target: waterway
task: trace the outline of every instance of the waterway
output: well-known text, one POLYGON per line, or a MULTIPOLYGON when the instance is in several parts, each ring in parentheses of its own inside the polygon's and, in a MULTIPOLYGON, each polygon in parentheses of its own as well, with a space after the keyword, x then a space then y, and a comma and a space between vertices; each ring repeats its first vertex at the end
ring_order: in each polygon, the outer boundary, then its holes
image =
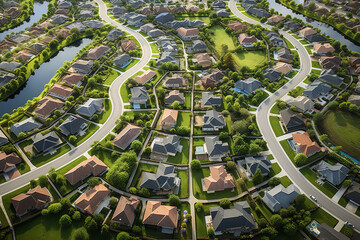
POLYGON ((29 17, 31 18, 29 18, 19 25, 13 28, 0 33, 0 41, 2 41, 5 37, 8 34, 13 33, 11 32, 17 33, 24 30, 29 27, 34 23, 41 19, 43 14, 47 14, 47 8, 49 3, 46 1, 42 2, 44 3, 36 2, 34 4, 34 14, 29 17))
MULTIPOLYGON (((342 44, 347 45, 348 49, 360 53, 360 45, 358 45, 348 39, 331 26, 327 24, 313 19, 305 16, 296 12, 289 8, 288 8, 280 3, 276 2, 276 0, 268 0, 269 4, 269 9, 273 8, 276 11, 284 16, 289 15, 293 18, 295 17, 302 20, 303 22, 311 25, 315 28, 316 28, 320 29, 322 33, 324 33, 332 38, 337 40, 342 44)), ((297 0, 297 3, 301 3, 299 2, 303 0, 297 0)))
POLYGON ((25 105, 28 100, 31 100, 35 97, 39 96, 43 90, 45 86, 55 74, 58 69, 63 66, 65 61, 72 61, 78 52, 84 47, 92 41, 90 38, 85 38, 80 40, 79 40, 64 48, 47 61, 42 64, 39 68, 35 70, 28 80, 17 92, 7 99, 1 102, 0 103, 0 116, 6 113, 12 113, 12 110, 25 105))

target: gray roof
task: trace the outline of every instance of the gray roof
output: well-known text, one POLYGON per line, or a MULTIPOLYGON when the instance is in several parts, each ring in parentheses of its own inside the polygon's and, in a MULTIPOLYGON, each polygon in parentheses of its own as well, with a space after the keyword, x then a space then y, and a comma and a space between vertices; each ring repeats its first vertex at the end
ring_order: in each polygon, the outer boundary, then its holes
POLYGON ((82 23, 80 22, 74 22, 70 24, 65 28, 69 29, 76 28, 81 32, 85 31, 87 27, 82 23))
POLYGON ((152 23, 148 23, 140 27, 140 30, 145 33, 147 33, 152 30, 156 28, 155 27, 152 23))
POLYGON ((45 45, 41 43, 35 43, 31 45, 28 47, 36 51, 40 52, 46 48, 46 45, 45 45))
POLYGON ((70 115, 59 127, 60 131, 65 135, 67 136, 71 135, 75 135, 79 133, 80 129, 80 128, 85 122, 86 121, 82 118, 70 115))
POLYGON ((288 21, 284 23, 284 28, 289 29, 295 31, 299 29, 302 25, 300 23, 293 21, 288 21))
POLYGON ((84 9, 91 9, 95 8, 94 3, 92 2, 86 2, 82 3, 79 7, 79 8, 84 9))
POLYGON ((174 54, 171 53, 173 52, 164 52, 158 60, 157 59, 156 65, 158 66, 164 63, 170 62, 174 64, 177 64, 175 58, 174 54))
POLYGON ((32 137, 34 143, 33 144, 34 149, 38 152, 44 152, 52 148, 57 146, 61 143, 60 139, 55 132, 52 131, 47 134, 43 135, 40 133, 37 134, 32 137))
POLYGON ((217 15, 221 17, 229 17, 230 13, 228 12, 224 9, 219 9, 221 10, 216 11, 217 15))
POLYGON ((87 74, 91 73, 94 62, 95 61, 90 60, 86 61, 83 60, 79 61, 73 63, 71 66, 77 73, 87 74))
POLYGON ((222 102, 222 97, 220 96, 214 96, 214 93, 212 92, 202 92, 202 107, 215 106, 221 106, 222 102))
POLYGON ((156 173, 144 172, 140 186, 143 187, 157 191, 158 190, 170 191, 175 185, 176 180, 178 175, 174 172, 175 168, 174 166, 161 163, 159 165, 156 173))
POLYGON ((350 170, 346 167, 339 163, 334 164, 336 165, 332 165, 327 162, 323 160, 318 164, 316 165, 314 169, 329 182, 333 185, 337 186, 338 185, 342 183, 345 179, 347 174, 350 170))
POLYGON ((292 52, 288 49, 286 48, 282 48, 278 50, 277 49, 278 56, 280 59, 284 59, 290 61, 294 60, 293 59, 293 54, 290 53, 292 52))
POLYGON ((87 20, 89 21, 84 21, 83 24, 89 28, 92 28, 97 29, 102 27, 103 25, 103 23, 101 21, 97 20, 87 20))
POLYGON ((31 37, 25 34, 14 34, 16 35, 12 35, 9 37, 9 41, 10 40, 17 43, 23 43, 28 41, 32 38, 31 37))
POLYGON ((281 110, 280 113, 282 121, 286 127, 286 129, 290 132, 299 130, 304 128, 304 124, 305 120, 299 115, 294 113, 291 109, 287 108, 288 109, 281 110))
POLYGON ((174 20, 175 18, 169 13, 166 12, 158 14, 155 18, 156 21, 161 24, 165 24, 169 22, 174 20))
POLYGON ((78 106, 77 110, 75 111, 81 115, 91 117, 98 111, 102 108, 103 100, 101 99, 96 99, 90 98, 83 104, 78 106))
POLYGON ((316 34, 313 34, 305 36, 305 39, 309 41, 310 42, 321 42, 328 41, 328 39, 324 36, 318 33, 314 33, 316 34))
POLYGON ((165 155, 174 154, 172 155, 176 154, 177 150, 179 146, 180 141, 180 137, 176 135, 167 135, 169 136, 158 138, 156 138, 156 142, 155 140, 153 146, 152 150, 153 152, 160 153, 165 155))
POLYGON ((229 149, 228 142, 224 143, 221 141, 220 141, 218 136, 206 136, 205 139, 205 143, 207 150, 209 158, 214 157, 222 157, 226 155, 228 153, 229 149))
POLYGON ((193 42, 193 46, 192 46, 194 50, 205 50, 207 49, 207 45, 201 40, 196 40, 193 42))
POLYGON ((203 128, 212 128, 216 127, 221 128, 225 127, 226 123, 224 118, 221 114, 214 110, 208 110, 204 116, 204 121, 203 128))
POLYGON ((165 35, 165 34, 162 30, 158 29, 154 29, 152 30, 151 30, 147 33, 150 37, 154 38, 165 35))
POLYGON ((351 239, 342 233, 337 231, 332 227, 328 225, 324 222, 323 224, 322 222, 318 228, 318 229, 320 233, 317 238, 317 239, 322 240, 349 240, 351 239))
POLYGON ((278 33, 272 31, 268 31, 265 33, 269 38, 270 42, 276 47, 285 47, 286 45, 285 41, 282 39, 278 33))
POLYGON ((93 17, 93 10, 85 9, 84 9, 80 11, 79 16, 81 18, 89 18, 93 17))
POLYGON ((332 70, 325 70, 320 74, 319 79, 320 80, 326 83, 337 86, 338 88, 343 82, 343 78, 339 77, 339 76, 332 73, 332 70))
POLYGON ((259 169, 263 175, 267 175, 270 171, 271 167, 271 162, 267 156, 260 156, 258 157, 246 157, 245 160, 245 164, 246 164, 248 169, 253 176, 258 168, 259 169))
POLYGON ((119 36, 123 35, 123 32, 117 29, 113 29, 108 33, 107 38, 107 40, 112 41, 113 41, 119 37, 119 36))
POLYGON ((259 81, 254 78, 251 77, 245 80, 240 80, 235 83, 235 87, 249 94, 252 93, 258 89, 262 84, 263 83, 259 81))
POLYGON ((264 203, 269 207, 271 211, 276 212, 277 212, 282 208, 287 208, 289 207, 291 202, 293 202, 298 194, 300 194, 300 190, 293 184, 289 185, 286 189, 282 184, 280 184, 275 187, 269 191, 266 191, 264 196, 263 199, 264 203))
POLYGON ((143 86, 139 87, 135 87, 131 88, 131 96, 132 94, 130 101, 131 102, 134 104, 145 104, 149 99, 149 97, 145 87, 143 86))
POLYGON ((314 99, 316 98, 322 94, 326 94, 330 92, 332 88, 328 85, 319 81, 314 81, 313 83, 309 84, 305 90, 303 90, 303 95, 312 99, 314 99))
POLYGON ((260 18, 265 17, 269 17, 270 15, 270 13, 263 9, 255 7, 256 6, 248 6, 250 7, 245 8, 247 12, 255 16, 260 18))
POLYGON ((20 122, 18 122, 14 124, 10 127, 11 131, 17 136, 22 132, 25 133, 29 132, 37 128, 40 128, 40 126, 43 125, 37 122, 31 117, 32 118, 28 118, 20 122))
POLYGON ((202 27, 205 23, 203 21, 199 20, 191 20, 185 19, 183 20, 175 20, 171 22, 168 23, 168 24, 171 28, 176 29, 182 27, 202 27))
POLYGON ((184 93, 179 92, 175 93, 177 92, 174 92, 178 90, 175 90, 171 91, 165 95, 165 105, 170 106, 176 101, 177 101, 181 104, 184 104, 185 102, 184 93))
POLYGON ((7 71, 12 71, 16 69, 17 68, 22 66, 22 64, 18 62, 13 61, 11 62, 1 62, 0 65, 0 69, 9 70, 7 71))
POLYGON ((60 0, 58 3, 58 7, 61 8, 68 8, 72 7, 72 3, 68 1, 60 0))
POLYGON ((210 207, 210 213, 212 218, 212 222, 215 232, 221 232, 230 231, 234 229, 238 229, 244 232, 250 231, 253 229, 258 228, 253 217, 251 214, 251 210, 249 204, 245 201, 240 202, 234 202, 234 208, 228 209, 224 209, 220 207, 210 207))
POLYGON ((123 14, 127 12, 126 8, 124 7, 115 6, 112 10, 113 15, 119 15, 123 14))
POLYGON ((61 14, 57 14, 50 18, 51 21, 56 24, 62 24, 66 22, 69 18, 70 17, 61 14))
POLYGON ((145 4, 145 2, 141 0, 130 0, 128 1, 131 6, 135 8, 137 8, 141 6, 143 4, 145 4))
POLYGON ((0 130, 0 146, 5 144, 9 142, 5 134, 0 130))
POLYGON ((213 8, 225 8, 226 7, 226 3, 225 2, 220 0, 217 0, 213 2, 212 5, 213 8))
POLYGON ((281 72, 279 72, 271 68, 269 68, 264 71, 264 77, 268 79, 270 82, 274 82, 280 79, 281 77, 281 72))
POLYGON ((12 1, 4 1, 4 8, 16 7, 20 5, 18 2, 12 1))
POLYGON ((131 60, 131 56, 130 55, 125 53, 126 54, 123 54, 117 57, 113 60, 115 66, 120 67, 127 63, 131 60))
POLYGON ((4 85, 16 77, 15 76, 13 73, 11 73, 4 71, 0 70, 0 87, 4 85))

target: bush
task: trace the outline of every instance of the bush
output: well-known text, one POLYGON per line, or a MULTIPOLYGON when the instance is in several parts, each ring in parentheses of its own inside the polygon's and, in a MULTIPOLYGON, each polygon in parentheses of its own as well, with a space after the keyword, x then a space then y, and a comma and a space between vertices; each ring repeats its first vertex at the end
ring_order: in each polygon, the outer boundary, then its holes
POLYGON ((70 216, 66 214, 64 214, 64 216, 63 214, 59 220, 59 224, 62 226, 66 226, 70 225, 72 221, 71 220, 70 216))
POLYGON ((97 228, 97 224, 95 220, 90 216, 88 216, 85 220, 85 225, 84 225, 87 230, 92 231, 96 230, 97 228))
POLYGON ((48 179, 46 175, 40 175, 38 179, 39 184, 42 188, 47 186, 48 182, 48 179))
POLYGON ((138 151, 139 153, 142 147, 142 143, 138 140, 136 140, 132 142, 131 145, 131 149, 132 149, 136 152, 138 153, 138 151))
POLYGON ((180 206, 181 202, 178 196, 174 195, 173 193, 172 195, 170 195, 168 200, 171 206, 180 206))
POLYGON ((230 208, 231 204, 231 201, 229 199, 225 198, 226 199, 221 199, 219 204, 220 204, 221 207, 225 209, 226 209, 230 208))
POLYGON ((203 205, 204 204, 200 202, 196 202, 195 205, 196 212, 202 212, 204 210, 203 205))
POLYGON ((196 160, 192 160, 190 166, 191 164, 191 168, 195 170, 200 170, 201 168, 201 164, 199 160, 195 159, 196 160))
POLYGON ((142 230, 140 226, 135 225, 135 226, 132 227, 132 232, 138 235, 140 235, 142 232, 142 230))
POLYGON ((275 228, 280 228, 282 226, 283 222, 283 220, 281 216, 277 214, 273 214, 275 215, 271 216, 270 220, 272 224, 275 228))
POLYGON ((117 236, 117 240, 129 240, 130 238, 130 237, 129 233, 125 232, 120 232, 117 236))
POLYGON ((74 232, 74 240, 87 240, 89 239, 89 235, 85 228, 83 226, 82 228, 76 229, 74 232))
POLYGON ((261 170, 258 168, 253 176, 252 181, 253 179, 254 184, 256 185, 262 182, 263 182, 263 176, 261 170))
POLYGON ((215 234, 214 229, 211 227, 208 229, 208 235, 211 239, 215 234))
POLYGON ((109 200, 109 204, 111 209, 115 209, 117 205, 118 201, 115 197, 111 197, 109 200))
POLYGON ((296 155, 294 159, 296 166, 301 166, 305 164, 306 164, 308 159, 306 155, 302 153, 300 153, 296 155))
POLYGON ((72 219, 76 221, 80 220, 81 219, 81 215, 79 211, 75 211, 72 216, 72 219))
POLYGON ((101 180, 97 177, 91 177, 91 178, 87 180, 87 182, 88 186, 92 188, 100 184, 101 182, 101 180))
POLYGON ((280 178, 276 177, 274 177, 270 179, 268 183, 271 187, 274 187, 280 184, 281 182, 280 178))
POLYGON ((109 226, 106 224, 104 224, 101 229, 101 235, 106 236, 109 234, 109 226))
POLYGON ((59 203, 55 203, 51 204, 48 208, 48 212, 51 214, 55 214, 59 213, 62 209, 62 205, 59 203))

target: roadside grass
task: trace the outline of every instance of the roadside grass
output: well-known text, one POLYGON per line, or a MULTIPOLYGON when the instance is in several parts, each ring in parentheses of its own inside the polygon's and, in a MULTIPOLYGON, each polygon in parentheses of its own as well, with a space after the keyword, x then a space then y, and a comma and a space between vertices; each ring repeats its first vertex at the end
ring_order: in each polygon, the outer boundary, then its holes
POLYGON ((341 207, 346 207, 346 206, 348 203, 350 201, 343 196, 339 199, 338 204, 339 202, 339 205, 343 206, 341 207))
POLYGON ((320 68, 321 70, 321 66, 320 63, 316 61, 312 61, 312 67, 315 68, 320 68))
POLYGON ((280 143, 286 153, 291 160, 294 161, 295 153, 292 149, 290 145, 287 140, 288 139, 280 141, 280 143))
POLYGON ((66 144, 62 146, 58 148, 57 147, 56 153, 52 155, 48 154, 44 155, 42 154, 38 156, 34 157, 31 158, 31 161, 34 166, 38 167, 43 165, 57 158, 70 151, 71 149, 71 147, 67 144, 66 144))
POLYGON ((79 164, 87 159, 85 156, 82 156, 80 157, 68 164, 61 168, 57 170, 56 171, 57 175, 58 174, 64 175, 67 172, 72 169, 79 164))
POLYGON ((156 44, 154 43, 150 43, 151 49, 153 53, 159 53, 159 50, 156 44))
POLYGON ((189 176, 188 169, 185 170, 175 169, 175 171, 177 174, 177 175, 181 180, 180 187, 178 195, 181 198, 185 198, 189 196, 189 176))
POLYGON ((128 103, 130 99, 129 96, 131 93, 130 89, 126 86, 126 82, 125 82, 121 85, 120 90, 120 94, 124 103, 128 103))
POLYGON ((137 169, 136 168, 136 172, 134 176, 131 184, 130 187, 136 187, 140 185, 142 177, 142 172, 149 172, 154 173, 157 171, 158 167, 158 165, 149 164, 141 162, 140 162, 137 169))
POLYGON ((290 49, 294 49, 294 46, 289 42, 291 41, 288 41, 285 37, 284 39, 288 48, 290 49))
POLYGON ((332 186, 328 183, 326 182, 322 185, 318 185, 320 184, 316 183, 317 178, 318 178, 316 173, 309 168, 311 167, 305 167, 300 170, 300 171, 310 182, 325 194, 329 197, 331 198, 336 194, 337 190, 337 189, 332 186))
POLYGON ((292 78, 296 76, 295 75, 299 72, 295 70, 291 71, 287 76, 288 78, 292 78))
POLYGON ((304 39, 303 39, 301 40, 300 41, 301 44, 306 45, 310 43, 306 40, 304 39))
POLYGON ((270 123, 273 130, 276 136, 277 137, 278 137, 284 134, 283 130, 280 124, 280 120, 279 117, 274 116, 270 116, 270 123))
POLYGON ((104 105, 104 109, 102 113, 98 115, 98 119, 94 122, 97 122, 101 124, 104 124, 110 115, 112 110, 112 104, 110 100, 111 99, 104 99, 103 103, 104 105))
POLYGON ((189 158, 189 146, 190 148, 189 140, 184 138, 181 138, 180 142, 180 146, 181 144, 183 146, 182 151, 181 153, 177 152, 175 156, 169 156, 167 162, 177 164, 181 164, 185 165, 188 164, 189 158))
POLYGON ((103 83, 107 85, 111 85, 114 80, 120 75, 120 73, 112 69, 110 74, 109 75, 105 80, 103 83))
POLYGON ((338 220, 321 208, 318 208, 318 209, 312 212, 311 213, 311 217, 316 220, 320 224, 325 222, 326 223, 330 226, 333 227, 335 227, 338 222, 338 220))
POLYGON ((284 176, 280 178, 281 184, 285 187, 287 187, 292 184, 291 180, 287 177, 289 176, 284 176))
POLYGON ((96 125, 92 123, 90 123, 87 130, 86 129, 86 134, 85 134, 82 136, 80 136, 78 135, 75 143, 71 144, 74 146, 78 146, 85 141, 99 129, 99 126, 96 125))
POLYGON ((271 107, 270 113, 277 114, 279 114, 280 110, 280 109, 276 103, 272 108, 271 107))
POLYGON ((306 49, 309 54, 311 55, 312 53, 313 46, 309 45, 311 46, 305 46, 306 49))

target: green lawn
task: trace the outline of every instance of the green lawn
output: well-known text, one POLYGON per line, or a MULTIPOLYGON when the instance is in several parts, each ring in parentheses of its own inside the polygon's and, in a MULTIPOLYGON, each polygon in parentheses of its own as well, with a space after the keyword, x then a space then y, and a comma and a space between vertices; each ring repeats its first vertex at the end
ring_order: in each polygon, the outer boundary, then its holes
POLYGON ((130 99, 129 96, 130 93, 131 95, 131 92, 129 88, 127 88, 126 83, 125 81, 121 86, 120 91, 121 96, 124 103, 128 103, 130 99))
POLYGON ((308 180, 320 190, 329 197, 332 198, 335 194, 337 191, 337 189, 332 186, 328 183, 326 182, 322 185, 318 185, 320 184, 316 183, 317 178, 318 178, 315 172, 310 169, 310 167, 304 167, 306 168, 302 168, 300 171, 308 180))
POLYGON ((112 104, 110 100, 111 99, 104 99, 103 103, 104 105, 104 109, 102 113, 98 116, 97 122, 101 124, 104 124, 110 115, 112 110, 112 104))
POLYGON ((307 50, 308 54, 312 54, 312 52, 313 46, 311 45, 307 46, 305 46, 306 50, 307 50))
POLYGON ((86 140, 96 132, 99 128, 100 127, 92 123, 89 123, 89 125, 86 131, 86 132, 87 133, 82 136, 78 135, 77 138, 76 142, 71 145, 78 146, 86 140))
POLYGON ((270 122, 273 130, 276 136, 277 137, 278 137, 284 134, 283 130, 280 124, 280 120, 279 117, 274 116, 270 116, 270 122))
POLYGON ((130 187, 137 187, 138 184, 140 184, 141 176, 141 175, 143 171, 155 173, 157 170, 158 166, 156 165, 149 164, 145 163, 139 163, 139 164, 130 187))
POLYGON ((359 127, 360 117, 352 113, 343 111, 330 111, 325 115, 325 119, 319 127, 323 133, 328 134, 329 138, 334 145, 342 146, 344 152, 357 159, 360 159, 360 153, 359 149, 360 141, 360 129, 359 127))
POLYGON ((270 113, 277 114, 279 114, 280 110, 280 109, 276 103, 272 108, 271 107, 270 113))
POLYGON ((302 87, 298 86, 297 87, 291 90, 288 94, 289 95, 295 98, 301 95, 302 95, 303 91, 304 90, 306 90, 302 87))
POLYGON ((321 224, 322 223, 324 222, 328 224, 329 226, 334 227, 335 227, 338 222, 338 220, 321 208, 318 208, 318 209, 314 211, 311 213, 311 217, 321 224))
POLYGON ((204 204, 204 210, 200 212, 196 212, 196 228, 197 238, 202 239, 208 239, 208 237, 205 220, 205 212, 209 212, 208 208, 209 209, 211 207, 218 207, 218 205, 216 204, 204 204))
POLYGON ((110 74, 107 77, 104 82, 104 84, 109 85, 111 85, 114 80, 120 75, 120 73, 112 69, 110 74))
POLYGON ((9 226, 9 224, 6 218, 4 213, 0 207, 0 220, 2 224, 2 227, 0 228, 4 228, 9 226))
POLYGON ((191 113, 189 112, 178 112, 178 115, 176 127, 183 126, 189 127, 190 128, 191 113))
POLYGON ((278 163, 273 163, 271 166, 271 167, 268 177, 272 177, 276 175, 281 172, 281 168, 278 163))
POLYGON ((180 145, 182 145, 183 146, 182 151, 181 153, 177 152, 175 156, 169 156, 167 162, 177 164, 181 164, 185 165, 188 164, 189 158, 189 140, 187 139, 182 138, 180 141, 180 145))
POLYGON ((316 68, 320 68, 321 70, 321 66, 320 63, 316 61, 312 61, 312 67, 316 68))
POLYGON ((246 16, 259 22, 261 21, 261 19, 254 16, 246 12, 242 12, 242 14, 244 14, 246 16))
POLYGON ((284 39, 288 48, 290 49, 294 49, 294 47, 285 37, 284 39))
POLYGON ((191 109, 191 92, 186 92, 184 93, 185 101, 185 108, 189 110, 191 109))
POLYGON ((234 53, 232 54, 234 58, 236 64, 238 68, 239 69, 240 69, 245 66, 249 67, 252 70, 256 69, 257 66, 261 65, 266 62, 267 62, 266 52, 262 51, 245 51, 247 52, 234 53))
POLYGON ((293 161, 296 154, 295 153, 292 149, 290 145, 287 140, 288 139, 280 141, 281 146, 282 146, 289 158, 293 161))
POLYGON ((285 187, 287 187, 292 184, 291 180, 287 177, 289 176, 284 176, 280 178, 281 184, 285 187))
POLYGON ((155 53, 159 53, 159 50, 156 44, 154 43, 152 43, 150 44, 152 52, 155 53))
POLYGON ((359 206, 355 213, 356 215, 360 217, 360 208, 359 206))
POLYGON ((53 160, 70 151, 71 149, 71 147, 67 144, 64 145, 57 149, 55 154, 51 155, 50 154, 44 155, 41 154, 40 156, 34 157, 31 159, 32 164, 33 164, 37 167, 41 166, 53 160))
POLYGON ((175 170, 178 176, 181 180, 180 187, 178 195, 181 198, 185 198, 189 196, 189 175, 188 170, 181 170, 177 169, 175 170))
POLYGON ((344 207, 346 207, 346 206, 348 203, 350 201, 343 196, 339 199, 338 203, 340 203, 338 204, 344 207))
POLYGON ((287 76, 288 78, 292 78, 296 76, 295 75, 299 72, 295 70, 291 71, 287 76))
POLYGON ((210 35, 214 43, 215 52, 216 50, 220 56, 221 55, 223 54, 222 45, 223 44, 227 45, 229 51, 232 51, 236 49, 236 47, 234 43, 231 35, 227 33, 223 27, 219 25, 212 26, 214 27, 209 28, 210 35), (221 41, 218 40, 221 39, 221 41))
POLYGON ((88 151, 89 155, 91 156, 95 155, 101 160, 109 167, 111 167, 118 158, 120 156, 112 157, 111 154, 112 152, 108 150, 104 149, 100 149, 99 151, 95 151, 93 147, 92 149, 88 151))
POLYGON ((301 40, 300 41, 301 44, 306 45, 310 43, 306 40, 304 39, 303 39, 301 40))

